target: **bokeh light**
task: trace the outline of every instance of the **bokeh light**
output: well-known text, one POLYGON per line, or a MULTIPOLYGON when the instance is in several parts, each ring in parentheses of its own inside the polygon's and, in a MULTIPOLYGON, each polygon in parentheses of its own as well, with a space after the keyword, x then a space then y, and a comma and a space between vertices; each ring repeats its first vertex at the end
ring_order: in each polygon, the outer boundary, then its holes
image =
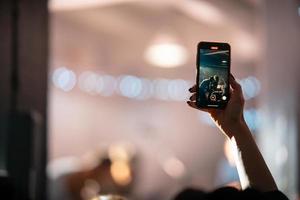
POLYGON ((156 99, 163 100, 168 100, 169 96, 168 95, 168 85, 169 81, 166 79, 156 79, 158 80, 154 80, 153 85, 154 83, 154 96, 156 99))
POLYGON ((143 87, 142 82, 139 78, 134 76, 128 75, 124 76, 123 75, 120 79, 119 88, 121 95, 122 95, 129 98, 135 98, 139 96, 142 92, 143 87))
POLYGON ((249 77, 239 80, 239 84, 240 83, 243 90, 243 93, 245 100, 248 100, 257 96, 259 93, 261 89, 261 85, 259 80, 256 78, 252 76, 249 76, 249 77))
POLYGON ((186 63, 187 61, 188 55, 187 51, 183 46, 176 43, 163 43, 159 44, 154 44, 152 45, 146 50, 145 55, 146 60, 151 64, 155 66, 166 68, 178 67, 186 63))
POLYGON ((98 75, 95 73, 91 71, 86 71, 82 73, 81 73, 79 77, 79 87, 82 91, 87 92, 90 94, 96 94, 96 90, 98 82, 98 75))
POLYGON ((185 167, 182 161, 175 157, 171 157, 167 159, 166 159, 164 163, 163 164, 163 168, 165 172, 166 173, 171 177, 176 179, 181 178, 184 176, 185 172, 185 167))
POLYGON ((73 71, 66 68, 66 67, 63 67, 55 69, 53 73, 52 80, 54 84, 57 88, 61 89, 66 92, 71 91, 74 87, 76 83, 76 75, 73 71))
POLYGON ((118 160, 119 161, 114 161, 111 166, 110 171, 113 178, 116 183, 123 186, 128 185, 131 181, 132 180, 130 167, 128 163, 124 161, 118 160))
POLYGON ((187 81, 180 79, 175 79, 177 80, 173 80, 169 81, 168 86, 168 92, 170 99, 177 101, 183 101, 188 99, 189 94, 188 89, 189 89, 189 85, 187 81))

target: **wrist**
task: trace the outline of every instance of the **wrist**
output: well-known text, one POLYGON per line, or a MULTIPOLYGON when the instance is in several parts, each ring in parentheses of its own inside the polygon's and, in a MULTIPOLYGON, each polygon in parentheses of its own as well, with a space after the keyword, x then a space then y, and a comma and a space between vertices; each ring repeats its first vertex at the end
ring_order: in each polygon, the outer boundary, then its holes
POLYGON ((232 123, 230 123, 231 125, 227 127, 222 128, 222 129, 226 136, 230 137, 228 138, 236 137, 234 138, 239 138, 241 136, 245 136, 249 134, 251 135, 251 133, 244 119, 243 118, 241 119, 236 121, 232 123))

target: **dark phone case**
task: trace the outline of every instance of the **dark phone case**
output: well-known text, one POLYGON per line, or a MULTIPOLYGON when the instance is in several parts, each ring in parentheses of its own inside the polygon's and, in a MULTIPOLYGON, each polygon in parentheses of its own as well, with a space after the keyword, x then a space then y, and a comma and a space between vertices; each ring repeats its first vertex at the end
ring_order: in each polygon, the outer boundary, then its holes
POLYGON ((205 42, 203 41, 198 43, 197 47, 196 66, 197 71, 196 82, 197 87, 196 94, 197 98, 196 99, 196 103, 197 107, 201 108, 218 109, 224 109, 226 106, 230 98, 229 88, 228 86, 226 91, 228 98, 225 104, 218 104, 218 106, 216 107, 212 107, 205 105, 203 105, 198 101, 199 97, 199 85, 200 67, 200 49, 210 49, 211 46, 218 46, 220 50, 229 50, 229 57, 228 76, 227 84, 229 85, 229 80, 231 64, 231 48, 229 44, 227 43, 209 42, 205 42))

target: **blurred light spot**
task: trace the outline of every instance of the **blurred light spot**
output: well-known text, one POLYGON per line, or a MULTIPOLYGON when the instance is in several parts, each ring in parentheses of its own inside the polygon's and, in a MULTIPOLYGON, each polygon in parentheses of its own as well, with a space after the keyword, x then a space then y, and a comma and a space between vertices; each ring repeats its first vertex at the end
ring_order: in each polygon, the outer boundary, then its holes
POLYGON ((101 76, 99 76, 96 81, 96 87, 95 85, 96 92, 100 94, 104 91, 105 87, 105 82, 103 77, 101 76))
POLYGON ((234 40, 233 42, 237 51, 236 53, 242 58, 244 59, 248 59, 249 60, 255 58, 258 54, 259 56, 259 50, 257 42, 254 36, 244 31, 238 31, 236 32, 235 33, 234 40), (241 42, 242 41, 244 42, 241 42))
POLYGON ((100 191, 100 187, 99 183, 94 180, 90 179, 86 179, 88 180, 85 180, 84 185, 81 190, 80 192, 82 199, 89 199, 93 198, 98 195, 98 194, 100 191))
POLYGON ((56 69, 53 74, 52 79, 53 82, 56 87, 62 89, 62 90, 68 92, 66 91, 71 91, 74 87, 76 83, 76 77, 75 73, 71 70, 68 69, 64 67, 63 67, 56 69))
POLYGON ((196 19, 196 20, 204 22, 211 25, 211 24, 216 25, 220 24, 224 21, 224 17, 219 9, 215 6, 207 1, 189 1, 181 4, 180 3, 180 8, 184 10, 188 15, 196 19))
POLYGON ((102 196, 102 195, 98 198, 94 200, 110 200, 112 198, 109 196, 102 196))
POLYGON ((125 186, 123 185, 128 185, 131 181, 132 180, 130 167, 128 163, 123 161, 114 161, 112 164, 110 169, 111 173, 112 176, 115 182, 120 185, 125 186))
POLYGON ((123 146, 119 145, 111 145, 109 148, 108 154, 109 152, 109 158, 113 161, 119 161, 117 160, 125 161, 129 161, 129 156, 127 151, 123 146))
POLYGON ((231 166, 235 166, 235 161, 233 151, 232 144, 231 146, 230 140, 225 140, 224 145, 224 153, 228 162, 231 166))
POLYGON ((177 101, 183 101, 188 99, 189 93, 188 91, 189 87, 188 83, 186 81, 179 79, 175 80, 173 80, 169 81, 168 86, 168 94, 171 99, 177 101))
POLYGON ((243 93, 245 100, 248 100, 255 97, 259 94, 261 87, 260 83, 255 77, 251 76, 246 78, 245 78, 239 81, 242 87, 243 91, 243 93))
POLYGON ((79 171, 81 166, 79 161, 78 158, 74 157, 63 157, 65 158, 60 158, 50 161, 47 166, 47 172, 48 176, 52 179, 55 179, 65 174, 70 172, 79 171))
MULTIPOLYGON (((150 98, 154 98, 162 100, 184 101, 188 99, 189 95, 188 89, 194 84, 194 81, 190 81, 181 79, 162 79, 150 80, 146 78, 138 77, 130 75, 126 75, 116 78, 113 76, 105 74, 98 74, 92 71, 85 71, 80 74, 78 78, 78 85, 81 90, 89 94, 94 95, 98 94, 102 96, 111 96, 116 92, 120 95, 130 98, 133 98, 139 100, 146 100, 150 98)), ((53 82, 55 86, 67 91, 71 90, 75 86, 76 82, 76 76, 74 72, 65 68, 58 68, 53 74, 53 82)))
POLYGON ((215 123, 214 122, 208 113, 207 113, 200 111, 198 112, 197 112, 199 120, 203 123, 212 127, 216 127, 215 123))
POLYGON ((109 75, 102 75, 101 78, 103 81, 103 87, 101 91, 97 91, 101 93, 102 96, 109 96, 113 95, 113 94, 115 91, 117 87, 117 82, 115 78, 113 76, 109 75))
POLYGON ((258 118, 258 113, 256 109, 250 108, 251 109, 246 109, 244 112, 244 117, 247 124, 250 130, 254 131, 255 130, 258 128, 258 123, 257 116, 258 118))
POLYGON ((1 169, 0 170, 0 176, 3 177, 7 177, 8 175, 8 174, 7 170, 1 169))
POLYGON ((186 63, 188 56, 187 50, 182 46, 176 43, 162 43, 158 44, 154 44, 152 45, 146 50, 145 55, 146 60, 151 64, 155 66, 166 68, 170 68, 177 67, 186 63))
POLYGON ((52 1, 48 1, 48 9, 51 11, 66 11, 79 10, 93 8, 98 7, 111 6, 122 3, 122 2, 135 1, 133 0, 73 0, 69 1, 61 0, 50 0, 52 1))
POLYGON ((173 178, 180 178, 184 176, 185 172, 185 167, 183 163, 178 158, 174 157, 169 157, 163 164, 163 168, 166 173, 173 178))
POLYGON ((82 91, 87 92, 90 94, 96 94, 96 88, 98 79, 98 75, 96 73, 89 71, 85 71, 87 72, 83 72, 79 77, 79 87, 82 91))
POLYGON ((126 97, 133 98, 137 97, 141 94, 142 90, 142 84, 141 80, 137 77, 129 75, 127 75, 120 78, 119 88, 122 95, 126 97))
POLYGON ((285 145, 281 145, 276 151, 275 157, 275 161, 277 166, 281 166, 287 161, 288 157, 288 151, 285 145))
POLYGON ((166 79, 158 79, 153 81, 154 87, 154 97, 161 100, 168 100, 169 98, 168 91, 168 87, 169 81, 166 79))
POLYGON ((92 200, 126 200, 126 198, 122 196, 116 195, 100 195, 100 196, 92 200))
POLYGON ((154 91, 152 81, 149 80, 144 78, 139 79, 141 80, 142 84, 142 90, 137 98, 139 100, 144 100, 148 99, 152 96, 154 91))

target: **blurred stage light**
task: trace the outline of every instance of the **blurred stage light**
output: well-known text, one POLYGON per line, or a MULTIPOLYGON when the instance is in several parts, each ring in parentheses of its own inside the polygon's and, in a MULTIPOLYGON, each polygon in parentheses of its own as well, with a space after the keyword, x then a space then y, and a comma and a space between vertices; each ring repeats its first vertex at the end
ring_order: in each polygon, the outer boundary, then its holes
POLYGON ((110 75, 102 75, 101 78, 103 81, 103 88, 101 92, 97 91, 103 96, 109 96, 113 95, 117 87, 117 83, 116 78, 110 75))
POLYGON ((145 59, 151 64, 158 67, 167 68, 171 68, 180 66, 186 63, 187 62, 188 54, 187 50, 181 45, 180 45, 176 43, 166 42, 167 43, 162 43, 154 44, 149 47, 148 48, 145 53, 145 59))
POLYGON ((128 162, 130 159, 130 158, 129 154, 124 146, 120 145, 111 145, 109 148, 108 152, 109 156, 109 158, 113 161, 124 161, 128 162))
MULTIPOLYGON (((139 100, 146 100, 150 98, 154 98, 159 100, 172 101, 184 101, 188 99, 189 95, 188 89, 195 82, 181 79, 162 79, 150 80, 146 78, 138 77, 131 75, 124 75, 117 78, 113 76, 105 74, 98 74, 92 71, 83 71, 79 76, 78 81, 78 85, 81 90, 89 94, 94 95, 98 94, 102 96, 110 96, 117 92, 118 94, 128 98, 139 100)), ((76 76, 74 72, 65 68, 60 68, 54 71, 53 78, 53 82, 55 86, 66 91, 70 90, 75 87, 76 81, 76 76)))
POLYGON ((89 71, 84 71, 79 77, 79 87, 82 91, 87 92, 90 94, 96 94, 96 88, 98 80, 98 75, 96 73, 89 71))
POLYGON ((218 25, 223 23, 225 17, 219 9, 208 1, 203 1, 191 0, 189 1, 180 3, 180 5, 178 2, 178 8, 184 11, 187 15, 192 17, 198 21, 200 21, 206 23, 210 25, 218 25))
POLYGON ((260 124, 261 114, 257 109, 251 108, 249 109, 245 109, 244 113, 244 117, 246 122, 248 126, 251 131, 254 131, 258 129, 260 124))
POLYGON ((81 90, 90 94, 93 95, 99 94, 103 96, 111 96, 115 92, 116 86, 117 84, 115 79, 113 76, 104 74, 97 74, 91 71, 84 71, 79 77, 79 87, 81 90))
POLYGON ((182 161, 175 157, 169 157, 163 164, 163 168, 165 172, 166 173, 171 177, 176 179, 181 178, 185 175, 185 167, 182 161))
POLYGON ((163 100, 168 100, 169 98, 168 91, 168 87, 169 81, 166 79, 158 79, 153 81, 154 87, 153 85, 154 89, 154 96, 156 99, 163 100))
POLYGON ((92 179, 88 179, 84 181, 84 184, 82 188, 81 189, 80 194, 83 200, 84 199, 90 199, 98 195, 100 191, 101 188, 98 182, 92 179))
POLYGON ((88 199, 91 200, 126 200, 128 199, 122 196, 116 195, 100 195, 100 196, 92 198, 93 199, 88 199))
POLYGON ((142 81, 137 77, 129 75, 125 75, 127 76, 122 76, 120 79, 119 85, 119 89, 121 94, 122 95, 129 98, 135 98, 139 96, 141 94, 142 90, 142 81))
POLYGON ((130 167, 128 163, 124 161, 113 161, 112 165, 111 166, 110 171, 114 181, 118 184, 123 186, 128 185, 131 181, 132 180, 130 167))
POLYGON ((239 54, 237 55, 243 59, 251 60, 257 57, 257 55, 261 55, 259 54, 260 49, 258 47, 258 43, 253 35, 250 35, 249 33, 242 31, 236 31, 236 35, 234 37, 233 46, 234 44, 236 49, 237 49, 236 53, 239 54))
POLYGON ((47 174, 51 179, 55 179, 67 173, 80 170, 81 166, 81 164, 77 157, 73 156, 68 157, 58 158, 50 161, 47 166, 47 174))
POLYGON ((100 94, 104 91, 105 87, 105 83, 104 79, 101 75, 99 76, 98 77, 96 81, 96 85, 95 88, 96 92, 100 94))
POLYGON ((255 97, 259 94, 261 88, 260 81, 255 78, 256 77, 250 76, 241 80, 239 80, 240 85, 241 84, 243 91, 243 93, 245 100, 248 100, 255 97))
POLYGON ((107 6, 112 6, 116 4, 124 3, 128 2, 137 1, 135 0, 50 0, 48 3, 48 7, 50 11, 69 11, 73 10, 86 9, 98 7, 107 6))
POLYGON ((139 95, 136 99, 141 100, 146 100, 150 98, 151 97, 152 97, 154 91, 152 81, 149 80, 144 78, 140 78, 140 79, 142 83, 142 90, 139 95))
POLYGON ((188 82, 181 79, 178 79, 174 80, 170 80, 168 84, 168 92, 170 99, 177 101, 183 101, 187 100, 189 96, 189 91, 188 93, 189 86, 188 82))
POLYGON ((63 90, 64 91, 71 91, 74 87, 76 83, 76 77, 75 73, 71 70, 70 70, 65 67, 61 67, 61 68, 56 69, 53 74, 52 79, 53 82, 56 87, 63 90))

